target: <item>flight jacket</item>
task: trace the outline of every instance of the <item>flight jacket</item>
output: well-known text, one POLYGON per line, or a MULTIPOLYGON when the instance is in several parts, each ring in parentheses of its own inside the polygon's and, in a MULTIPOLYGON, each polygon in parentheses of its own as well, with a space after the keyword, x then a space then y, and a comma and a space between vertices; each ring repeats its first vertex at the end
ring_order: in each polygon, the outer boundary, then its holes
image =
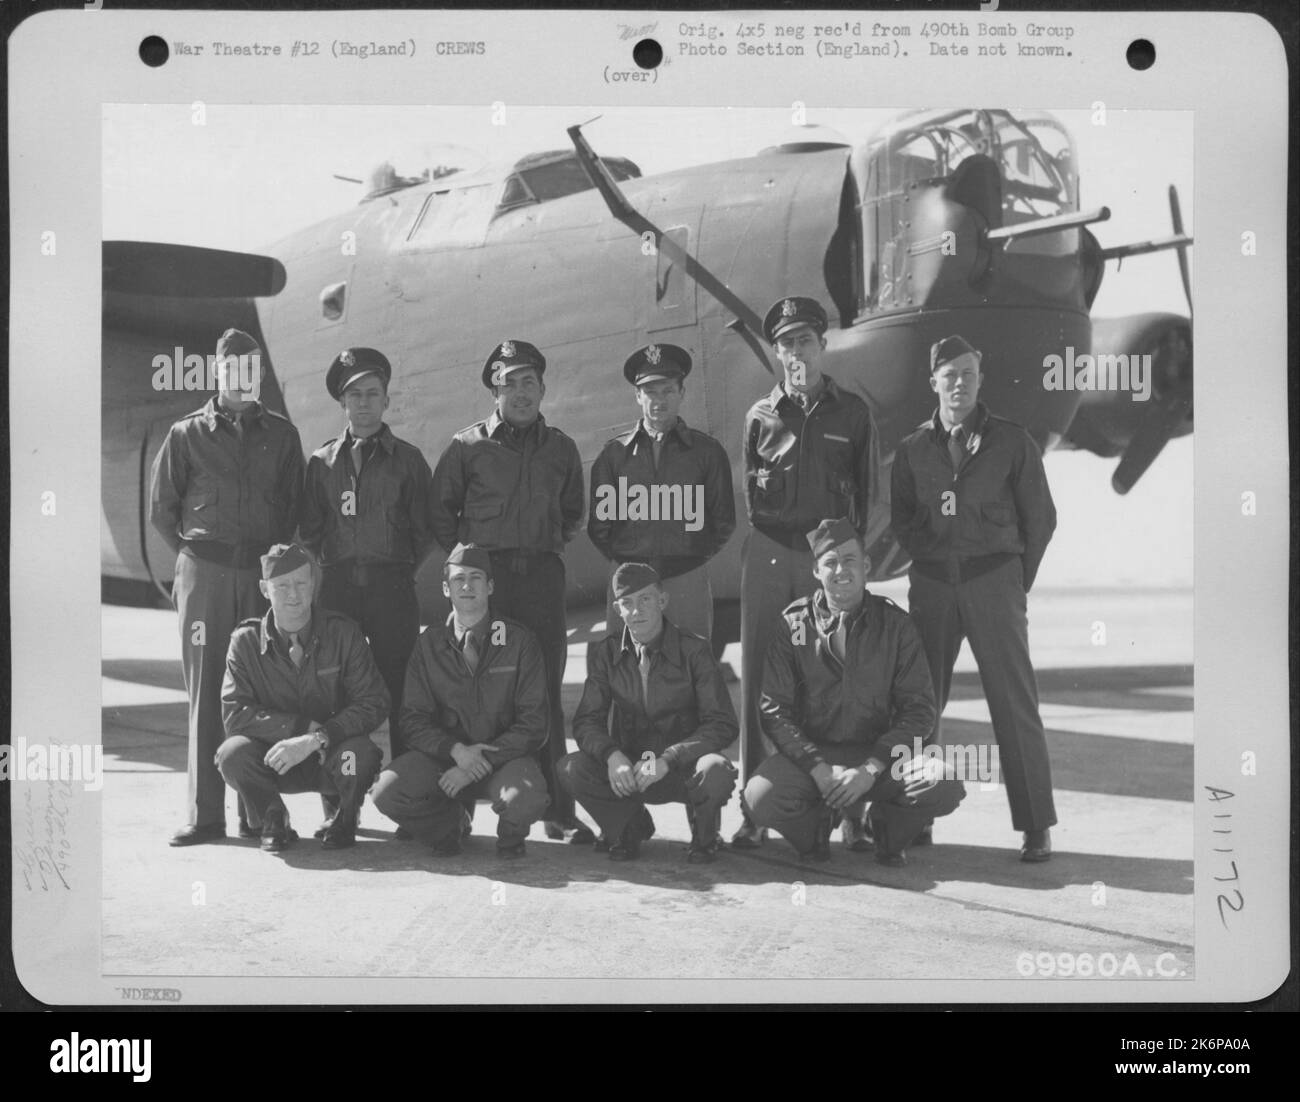
POLYGON ((910 617, 887 599, 868 593, 847 626, 844 663, 836 659, 829 642, 836 616, 827 605, 824 589, 789 604, 782 614, 785 628, 776 633, 766 655, 760 698, 760 718, 763 731, 781 753, 809 772, 823 761, 820 746, 852 744, 861 746, 864 760, 872 756, 888 766, 895 746, 912 748, 914 739, 925 740, 932 734, 936 715, 931 679, 920 636, 910 617))
POLYGON ((648 700, 643 692, 637 650, 627 629, 588 644, 586 684, 573 721, 573 735, 582 751, 604 763, 618 749, 635 762, 647 751, 665 759, 671 769, 689 772, 702 755, 723 752, 738 736, 738 722, 723 675, 708 643, 692 633, 679 629, 666 618, 658 645, 652 648, 648 700))
POLYGON ((434 544, 431 509, 431 470, 419 448, 395 437, 385 423, 371 439, 376 443, 357 477, 350 453, 353 439, 347 431, 316 450, 307 463, 305 488, 300 519, 300 538, 326 566, 352 562, 371 564, 408 564, 416 568, 434 544))
POLYGON ((515 758, 534 753, 546 745, 549 731, 549 709, 545 670, 539 645, 531 631, 515 620, 492 616, 487 626, 476 672, 471 673, 456 639, 451 615, 445 624, 430 625, 420 636, 408 664, 399 723, 403 741, 408 750, 419 750, 446 767, 455 764, 450 751, 456 743, 482 745, 485 758, 496 768, 515 758))
POLYGON ((826 385, 812 409, 806 415, 780 384, 753 404, 747 415, 744 432, 745 489, 749 518, 754 528, 789 547, 807 550, 806 535, 825 518, 847 517, 860 533, 865 530, 877 472, 878 442, 874 422, 866 402, 841 388, 828 376, 823 376, 826 385))
POLYGON ((710 435, 690 428, 680 419, 664 435, 657 469, 654 460, 653 442, 642 421, 628 432, 609 440, 592 466, 587 531, 593 543, 606 558, 616 562, 647 562, 665 579, 687 572, 705 563, 723 547, 735 528, 735 504, 730 462, 723 446, 710 435), (660 495, 686 504, 686 488, 699 487, 699 493, 692 492, 701 525, 696 531, 687 530, 685 517, 653 519, 601 518, 601 496, 604 486, 618 498, 621 478, 630 487, 682 487, 681 496, 660 495))
POLYGON ((244 621, 232 633, 222 691, 222 719, 227 736, 242 735, 269 744, 304 733, 312 721, 322 724, 322 733, 331 747, 351 738, 370 734, 389 716, 390 696, 360 627, 350 618, 317 605, 299 640, 304 649, 304 664, 297 669, 289 657, 287 638, 275 628, 273 611, 244 621))
POLYGON ((453 438, 434 469, 432 501, 434 534, 448 553, 458 542, 471 542, 490 550, 515 549, 560 553, 579 530, 584 508, 583 472, 578 449, 570 437, 546 423, 541 415, 531 427, 518 433, 495 412, 488 418, 460 431, 453 438))
POLYGON ((216 397, 172 425, 151 469, 150 522, 175 552, 186 543, 217 544, 246 551, 242 565, 247 565, 274 543, 286 542, 293 538, 304 479, 303 453, 298 430, 284 417, 256 403, 242 420, 221 408, 216 397))
POLYGON ((950 561, 999 556, 985 561, 989 566, 1020 556, 1026 592, 1031 587, 1056 524, 1056 513, 1038 445, 1021 426, 991 414, 984 404, 978 402, 962 462, 955 470, 948 449, 948 434, 937 412, 900 443, 893 463, 891 493, 891 527, 901 546, 910 554, 915 571, 939 579, 949 577, 950 561))

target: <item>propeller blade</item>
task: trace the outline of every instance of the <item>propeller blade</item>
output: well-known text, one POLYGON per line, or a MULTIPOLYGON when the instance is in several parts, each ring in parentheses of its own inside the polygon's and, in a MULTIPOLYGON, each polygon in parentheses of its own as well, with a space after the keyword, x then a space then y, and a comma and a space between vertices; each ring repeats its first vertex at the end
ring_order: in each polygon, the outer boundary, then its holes
MULTIPOLYGON (((1177 189, 1172 183, 1169 188, 1169 198, 1173 230, 1176 235, 1183 235, 1183 223, 1180 204, 1177 189)), ((1189 269, 1185 246, 1177 249, 1178 260, 1181 278, 1190 315, 1192 310, 1189 269)))
POLYGON ((1173 432, 1190 411, 1190 401, 1184 393, 1175 392, 1163 398, 1154 398, 1139 424, 1112 476, 1112 487, 1118 494, 1126 494, 1149 467, 1170 439, 1173 432))

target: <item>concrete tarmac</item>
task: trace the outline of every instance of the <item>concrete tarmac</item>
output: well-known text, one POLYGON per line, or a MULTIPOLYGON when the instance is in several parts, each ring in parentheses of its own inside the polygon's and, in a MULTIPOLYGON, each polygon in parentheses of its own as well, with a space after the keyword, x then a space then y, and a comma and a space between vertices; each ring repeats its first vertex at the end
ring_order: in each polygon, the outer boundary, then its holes
MULTIPOLYGON (((936 823, 934 846, 911 849, 907 868, 887 869, 835 842, 829 864, 802 864, 785 841, 773 836, 760 851, 725 851, 711 867, 686 865, 687 824, 677 804, 653 810, 658 831, 638 862, 617 864, 587 848, 547 841, 538 823, 520 862, 496 858, 492 810, 479 803, 472 838, 459 858, 436 858, 418 843, 394 840, 391 823, 366 803, 355 849, 326 853, 310 838, 322 815, 313 794, 285 798, 301 841, 280 856, 234 837, 234 795, 227 800, 231 835, 223 843, 175 849, 166 840, 184 822, 186 709, 173 613, 103 607, 103 972, 108 977, 428 977, 640 980, 1017 979, 1026 952, 1114 957, 1130 977, 1193 974, 1191 590, 1036 590, 1030 600, 1030 631, 1054 773, 1058 817, 1050 863, 1022 865, 1003 789, 975 781, 957 813, 936 823)), ((973 661, 964 648, 944 722, 945 742, 991 746, 993 738, 973 661)), ((581 688, 586 641, 573 632, 564 709, 571 719, 581 688)), ((726 838, 739 823, 738 794, 723 812, 726 838)), ((637 998, 637 986, 603 987, 601 997, 637 998)), ((905 606, 906 584, 872 586, 905 606)), ((797 997, 798 984, 755 997, 797 997)), ((355 1001, 383 1000, 371 983, 355 1001)), ((738 671, 738 646, 724 655, 738 671)))

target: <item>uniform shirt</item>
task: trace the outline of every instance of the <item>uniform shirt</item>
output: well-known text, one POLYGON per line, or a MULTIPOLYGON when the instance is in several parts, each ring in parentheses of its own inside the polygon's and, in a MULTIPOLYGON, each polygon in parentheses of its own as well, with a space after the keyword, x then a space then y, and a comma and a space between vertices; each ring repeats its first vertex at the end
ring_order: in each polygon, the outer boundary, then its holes
POLYGON ((735 507, 730 462, 722 445, 713 437, 690 428, 680 419, 662 435, 659 460, 655 464, 653 438, 642 421, 633 430, 609 440, 592 467, 587 531, 598 551, 615 562, 648 562, 665 578, 684 573, 703 564, 723 547, 735 528, 735 507), (609 487, 618 502, 621 477, 631 487, 682 487, 681 495, 647 492, 646 501, 672 502, 679 519, 666 519, 666 509, 659 507, 661 519, 602 519, 598 516, 601 487, 609 487), (692 502, 698 510, 698 531, 687 530, 684 507, 692 502), (688 498, 687 488, 700 487, 701 492, 688 498))
POLYGON ((818 748, 827 745, 860 744, 864 755, 889 763, 895 746, 913 747, 913 739, 925 740, 932 734, 936 713, 931 680, 920 636, 910 617, 887 599, 867 593, 861 606, 848 620, 843 663, 834 656, 829 639, 838 619, 827 604, 824 589, 793 602, 782 612, 786 630, 778 630, 766 655, 759 708, 763 732, 781 753, 809 772, 824 761, 818 748))
POLYGON ((873 418, 864 400, 839 388, 829 376, 824 376, 823 390, 807 414, 780 384, 751 407, 746 418, 744 441, 746 493, 749 518, 754 527, 788 546, 806 549, 805 535, 826 518, 847 517, 861 533, 867 526, 869 504, 877 497, 873 482, 878 472, 878 443, 873 418))
POLYGON ((242 622, 232 634, 222 692, 222 715, 227 736, 244 735, 268 744, 305 733, 312 721, 322 724, 322 733, 330 745, 371 733, 389 716, 390 696, 359 626, 347 616, 316 606, 309 623, 297 634, 305 656, 301 667, 296 667, 289 656, 290 639, 275 627, 273 611, 242 622))
POLYGON ((348 562, 418 565, 434 544, 430 497, 432 477, 429 465, 418 448, 395 437, 386 423, 368 439, 370 455, 357 476, 350 455, 354 440, 350 430, 319 448, 308 461, 300 525, 301 539, 327 566, 348 562))
POLYGON ((1032 584, 1056 523, 1056 515, 1039 448, 1023 427, 991 414, 981 402, 969 424, 965 458, 955 470, 948 449, 948 434, 937 413, 899 444, 892 471, 891 518, 893 532, 920 572, 940 576, 936 568, 950 558, 962 559, 997 554, 1021 556, 1026 592, 1032 584))
POLYGON ((286 418, 254 402, 242 415, 226 411, 215 396, 202 407, 173 424, 154 463, 151 482, 150 521, 174 552, 186 541, 211 541, 260 553, 272 544, 293 538, 303 485, 304 465, 299 432, 286 418))
POLYGON ((433 471, 432 511, 435 537, 448 552, 460 541, 493 550, 518 548, 559 553, 578 532, 584 505, 583 476, 580 456, 573 440, 540 417, 526 430, 516 431, 496 413, 455 435, 433 471))
POLYGON ((419 750, 444 766, 454 764, 450 749, 457 743, 483 745, 485 758, 496 768, 515 758, 534 753, 546 745, 549 729, 549 708, 545 672, 540 648, 533 634, 519 622, 502 617, 486 618, 477 671, 470 674, 451 616, 444 625, 432 625, 421 634, 408 664, 400 720, 401 739, 408 750, 419 750))
POLYGON ((643 690, 638 650, 628 630, 588 644, 587 677, 573 724, 574 737, 583 751, 604 763, 617 749, 635 762, 647 751, 664 758, 672 770, 690 771, 702 755, 721 752, 736 739, 739 727, 729 693, 709 644, 698 636, 679 629, 666 618, 659 641, 652 645, 647 695, 643 690))

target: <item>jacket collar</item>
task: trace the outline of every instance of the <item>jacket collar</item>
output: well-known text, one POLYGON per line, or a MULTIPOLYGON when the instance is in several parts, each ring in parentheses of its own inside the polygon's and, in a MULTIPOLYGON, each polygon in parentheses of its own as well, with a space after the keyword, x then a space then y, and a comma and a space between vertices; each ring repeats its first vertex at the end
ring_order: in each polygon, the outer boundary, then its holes
MULTIPOLYGON (((683 666, 681 647, 681 635, 675 625, 665 616, 661 634, 654 650, 661 654, 665 660, 679 667, 683 666)), ((631 657, 633 661, 637 661, 637 645, 633 640, 629 629, 624 626, 621 638, 620 653, 631 657)))
MULTIPOLYGON (((387 424, 382 422, 380 430, 368 439, 376 441, 385 452, 390 455, 395 451, 396 440, 387 424)), ((349 428, 337 437, 331 446, 329 460, 332 465, 345 450, 350 449, 354 441, 349 428)))
MULTIPOLYGON (((970 435, 983 435, 987 430, 990 417, 990 412, 983 402, 977 401, 976 408, 963 424, 968 428, 970 435)), ((937 406, 930 419, 924 424, 929 426, 937 439, 945 442, 949 434, 949 430, 944 426, 937 406)))
MULTIPOLYGON (((492 438, 497 438, 499 430, 509 432, 512 428, 508 422, 500 416, 499 411, 494 410, 484 423, 485 434, 492 438)), ((536 426, 538 443, 544 442, 548 429, 543 415, 539 413, 534 425, 536 426)))
MULTIPOLYGON (((824 588, 818 588, 813 596, 811 604, 815 624, 819 633, 828 636, 832 627, 840 613, 830 609, 824 588)), ((849 614, 847 622, 847 629, 850 633, 862 619, 865 614, 870 594, 864 592, 864 598, 855 611, 849 614)))
MULTIPOLYGON (((670 438, 676 438, 685 447, 691 447, 691 442, 689 430, 684 420, 679 416, 672 428, 666 431, 663 435, 665 441, 670 438)), ((634 428, 624 435, 624 444, 631 446, 638 437, 643 437, 650 443, 653 439, 642 418, 634 428)))
MULTIPOLYGON (((783 380, 776 384, 770 394, 769 399, 773 409, 777 410, 783 401, 798 409, 799 407, 786 391, 783 380)), ((832 402, 838 402, 840 395, 838 386, 829 374, 823 373, 822 377, 824 385, 818 401, 826 400, 832 402)))
POLYGON ((215 395, 199 410, 209 431, 215 431, 221 421, 231 424, 246 412, 251 419, 261 423, 264 416, 264 408, 260 402, 252 402, 242 414, 236 414, 219 406, 219 396, 215 395))
MULTIPOLYGON (((279 650, 287 655, 289 644, 287 633, 282 632, 275 623, 273 610, 268 609, 262 618, 259 630, 259 649, 264 655, 274 642, 279 650)), ((300 641, 304 643, 304 650, 307 655, 314 652, 322 618, 320 610, 313 605, 311 617, 306 625, 298 633, 300 641)))
MULTIPOLYGON (((473 626, 468 631, 476 636, 481 648, 489 641, 491 618, 490 610, 473 626)), ((450 645, 455 649, 459 649, 462 641, 456 634, 455 618, 454 612, 449 614, 445 622, 445 636, 450 645)))

